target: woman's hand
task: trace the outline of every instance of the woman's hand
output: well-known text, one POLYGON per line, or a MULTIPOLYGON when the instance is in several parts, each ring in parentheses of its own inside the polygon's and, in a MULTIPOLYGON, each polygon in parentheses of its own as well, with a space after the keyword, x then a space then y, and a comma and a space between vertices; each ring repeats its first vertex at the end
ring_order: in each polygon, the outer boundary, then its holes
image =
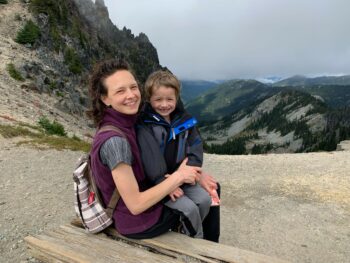
POLYGON ((179 187, 177 188, 172 192, 169 195, 171 199, 171 200, 175 202, 177 198, 178 198, 184 195, 184 194, 183 190, 179 187))
POLYGON ((199 167, 191 166, 187 165, 188 158, 185 158, 175 173, 179 173, 181 176, 182 182, 184 183, 195 184, 195 183, 200 176, 202 169, 199 167))

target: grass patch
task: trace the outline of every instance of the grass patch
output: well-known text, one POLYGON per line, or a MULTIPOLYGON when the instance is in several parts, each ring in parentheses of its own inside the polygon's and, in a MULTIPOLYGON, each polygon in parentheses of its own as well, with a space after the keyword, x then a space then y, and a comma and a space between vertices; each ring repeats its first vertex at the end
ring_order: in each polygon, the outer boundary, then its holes
POLYGON ((59 137, 51 135, 45 134, 40 127, 21 123, 17 126, 5 125, 0 125, 0 133, 4 138, 25 137, 29 138, 29 140, 24 140, 17 143, 17 145, 28 144, 33 146, 39 149, 47 148, 51 149, 62 150, 67 149, 67 150, 88 152, 91 148, 91 144, 81 140, 81 139, 77 140, 78 136, 73 136, 72 138, 66 137, 59 137), (34 132, 27 129, 26 126, 33 129, 38 130, 38 132, 34 132))
POLYGON ((83 141, 78 141, 72 138, 64 137, 46 136, 45 135, 40 137, 32 139, 33 140, 27 141, 22 141, 16 144, 20 145, 25 144, 29 144, 35 147, 39 148, 43 148, 43 146, 54 149, 59 150, 66 150, 64 149, 75 151, 79 151, 88 152, 92 146, 88 143, 83 141))
POLYGON ((81 141, 81 139, 74 134, 73 133, 72 139, 77 141, 81 141))
POLYGON ((40 135, 37 133, 35 133, 23 127, 19 126, 4 125, 0 125, 0 134, 5 138, 22 137, 26 136, 30 137, 35 138, 40 135))
POLYGON ((7 70, 10 76, 14 79, 20 81, 24 81, 24 79, 20 73, 16 68, 14 65, 15 64, 9 63, 11 64, 7 64, 7 70))
POLYGON ((43 130, 38 126, 33 125, 22 122, 19 122, 19 125, 23 127, 27 127, 29 128, 37 131, 40 132, 43 130))
POLYGON ((0 4, 8 4, 8 1, 6 0, 0 0, 0 4))

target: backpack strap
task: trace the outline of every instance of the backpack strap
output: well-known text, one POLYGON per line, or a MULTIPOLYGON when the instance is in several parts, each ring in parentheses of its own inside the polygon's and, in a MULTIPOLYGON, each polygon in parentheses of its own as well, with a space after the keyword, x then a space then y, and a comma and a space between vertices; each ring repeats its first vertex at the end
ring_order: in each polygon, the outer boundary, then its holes
POLYGON ((107 131, 114 131, 120 134, 121 135, 125 138, 125 136, 123 132, 118 128, 116 126, 110 125, 104 125, 106 126, 102 126, 101 128, 97 130, 96 134, 107 131))
MULTIPOLYGON (((109 217, 112 217, 113 213, 115 209, 119 199, 120 199, 120 195, 116 187, 115 190, 114 190, 111 198, 106 208, 106 212, 109 217)), ((123 132, 118 128, 114 126, 110 125, 105 125, 107 126, 103 126, 98 130, 97 130, 96 134, 106 131, 114 131, 118 133, 124 137, 125 139, 125 136, 123 132)))
POLYGON ((113 193, 109 203, 106 209, 106 212, 108 216, 112 218, 113 213, 115 208, 116 208, 117 203, 120 198, 120 195, 116 187, 113 193))

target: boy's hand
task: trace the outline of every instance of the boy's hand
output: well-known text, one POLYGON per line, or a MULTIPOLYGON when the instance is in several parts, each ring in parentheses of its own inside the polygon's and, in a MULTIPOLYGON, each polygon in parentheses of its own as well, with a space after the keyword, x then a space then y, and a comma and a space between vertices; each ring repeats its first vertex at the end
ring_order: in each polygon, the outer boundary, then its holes
POLYGON ((212 189, 210 193, 211 199, 212 199, 212 203, 211 206, 219 206, 220 204, 220 199, 216 190, 214 189, 212 189))
POLYGON ((204 172, 201 172, 200 176, 198 181, 201 186, 210 194, 212 190, 213 189, 217 190, 217 181, 210 175, 204 172))
POLYGON ((184 193, 182 189, 178 187, 178 188, 174 190, 174 191, 169 194, 169 195, 171 199, 171 200, 175 202, 177 198, 178 198, 184 195, 184 193))

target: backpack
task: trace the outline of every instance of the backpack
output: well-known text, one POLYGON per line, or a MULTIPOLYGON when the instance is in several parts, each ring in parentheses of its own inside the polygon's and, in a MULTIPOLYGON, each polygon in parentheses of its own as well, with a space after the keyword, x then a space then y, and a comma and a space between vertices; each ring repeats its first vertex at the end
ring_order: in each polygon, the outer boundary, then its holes
MULTIPOLYGON (((115 208, 120 197, 117 187, 113 193, 110 202, 105 209, 103 201, 92 174, 90 153, 81 156, 78 161, 73 174, 75 198, 74 205, 76 214, 80 219, 85 229, 90 233, 97 233, 102 231, 111 225, 113 222, 112 216, 115 208)), ((123 133, 118 128, 108 125, 99 129, 96 134, 106 131, 110 131, 112 130, 117 132, 125 137, 123 133)))

